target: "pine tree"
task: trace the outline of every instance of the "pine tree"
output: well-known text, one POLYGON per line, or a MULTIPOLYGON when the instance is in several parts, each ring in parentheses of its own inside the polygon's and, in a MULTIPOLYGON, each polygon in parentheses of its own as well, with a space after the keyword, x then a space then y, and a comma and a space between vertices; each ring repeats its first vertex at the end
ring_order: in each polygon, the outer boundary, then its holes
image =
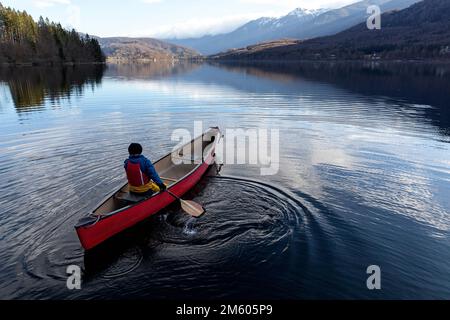
POLYGON ((10 8, 3 7, 0 2, 0 62, 5 62, 22 63, 27 62, 38 63, 42 62, 49 63, 105 62, 105 58, 97 41, 88 35, 82 37, 74 30, 69 31, 64 29, 59 23, 53 23, 47 18, 40 17, 37 23, 26 11, 21 12, 10 8))

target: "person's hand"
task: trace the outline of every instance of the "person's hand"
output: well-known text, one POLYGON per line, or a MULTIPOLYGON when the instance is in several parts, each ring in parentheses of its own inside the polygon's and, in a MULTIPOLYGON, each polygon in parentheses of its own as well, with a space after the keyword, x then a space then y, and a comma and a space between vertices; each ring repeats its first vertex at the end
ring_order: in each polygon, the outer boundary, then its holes
POLYGON ((160 189, 160 191, 165 191, 167 188, 165 184, 159 184, 158 186, 160 189))

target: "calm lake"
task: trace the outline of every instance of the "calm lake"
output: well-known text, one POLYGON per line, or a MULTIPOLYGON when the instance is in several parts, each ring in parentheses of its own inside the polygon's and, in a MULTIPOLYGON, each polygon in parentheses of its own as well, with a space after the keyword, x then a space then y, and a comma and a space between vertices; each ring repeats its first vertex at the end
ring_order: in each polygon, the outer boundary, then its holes
POLYGON ((183 64, 84 66, 61 68, 0 68, 0 299, 214 298, 317 299, 450 299, 450 65, 399 64, 300 63, 280 64, 183 64), (129 142, 143 143, 145 154, 155 160, 171 151, 177 143, 170 139, 173 130, 180 128, 193 129, 195 121, 203 121, 203 127, 279 129, 281 142, 278 174, 260 177, 258 166, 224 165, 219 177, 210 172, 187 197, 203 204, 208 212, 202 219, 192 220, 175 205, 122 234, 92 252, 84 253, 73 228, 78 220, 89 213, 105 196, 125 183, 123 166, 129 142), (66 286, 66 267, 77 264, 83 271, 82 290, 69 291, 66 286), (381 290, 368 290, 366 269, 370 264, 381 267, 381 290))

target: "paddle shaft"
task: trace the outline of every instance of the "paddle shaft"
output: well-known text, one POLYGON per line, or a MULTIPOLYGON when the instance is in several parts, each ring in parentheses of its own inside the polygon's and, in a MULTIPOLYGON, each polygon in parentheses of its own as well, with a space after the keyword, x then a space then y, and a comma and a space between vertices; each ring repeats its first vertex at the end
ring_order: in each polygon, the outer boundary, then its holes
POLYGON ((179 197, 174 194, 170 191, 166 189, 166 190, 170 195, 178 200, 182 203, 183 203, 189 207, 195 210, 196 209, 192 206, 186 201, 185 201, 179 197))
POLYGON ((167 189, 165 191, 170 194, 170 195, 178 200, 182 201, 182 199, 174 194, 170 191, 167 189))

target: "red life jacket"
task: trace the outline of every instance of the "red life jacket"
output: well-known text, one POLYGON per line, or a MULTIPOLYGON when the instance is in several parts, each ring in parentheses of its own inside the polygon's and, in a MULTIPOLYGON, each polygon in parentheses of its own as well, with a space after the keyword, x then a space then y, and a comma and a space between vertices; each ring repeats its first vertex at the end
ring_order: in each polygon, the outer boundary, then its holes
POLYGON ((149 177, 144 173, 142 172, 140 167, 140 163, 133 163, 129 160, 126 166, 126 172, 128 181, 131 186, 136 187, 140 187, 148 184, 150 181, 149 177))

